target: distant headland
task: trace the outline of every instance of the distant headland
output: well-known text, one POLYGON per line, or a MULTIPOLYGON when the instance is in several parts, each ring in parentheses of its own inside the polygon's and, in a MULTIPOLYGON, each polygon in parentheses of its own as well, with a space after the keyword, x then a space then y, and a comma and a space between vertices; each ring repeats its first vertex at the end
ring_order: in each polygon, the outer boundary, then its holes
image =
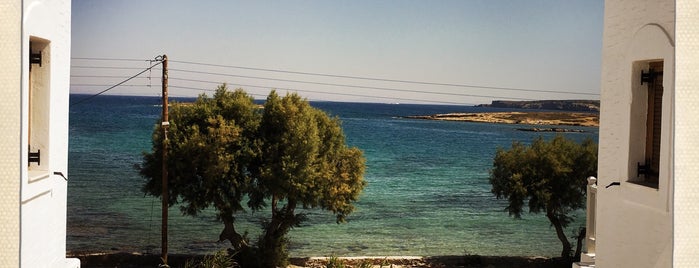
POLYGON ((600 108, 600 100, 547 100, 525 101, 513 101, 495 100, 488 104, 475 105, 479 107, 508 108, 517 109, 527 109, 552 110, 586 112, 599 112, 600 108))
MULTIPOLYGON (((477 107, 490 107, 516 109, 549 110, 547 111, 524 111, 502 112, 464 113, 454 113, 427 115, 406 116, 405 118, 416 119, 473 122, 510 124, 535 125, 564 126, 576 126, 595 127, 599 126, 599 113, 600 102, 597 100, 544 100, 540 101, 494 101, 490 104, 485 104, 477 105, 477 107)), ((525 131, 550 132, 581 132, 577 129, 555 128, 542 128, 534 127, 532 128, 519 128, 516 130, 525 131)))

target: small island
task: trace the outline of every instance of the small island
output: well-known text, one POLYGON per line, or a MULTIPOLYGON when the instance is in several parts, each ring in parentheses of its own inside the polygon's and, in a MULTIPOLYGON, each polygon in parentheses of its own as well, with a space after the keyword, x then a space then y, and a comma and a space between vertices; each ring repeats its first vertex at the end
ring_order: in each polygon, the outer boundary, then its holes
MULTIPOLYGON (((507 102, 509 108, 521 108, 526 107, 530 108, 532 103, 536 103, 539 109, 550 109, 554 107, 559 107, 558 111, 523 111, 501 112, 463 113, 452 113, 429 115, 406 116, 405 118, 431 120, 456 121, 491 123, 554 126, 572 126, 595 127, 599 127, 599 114, 591 111, 599 110, 599 101, 579 101, 557 100, 555 101, 541 101, 507 102), (582 103, 587 103, 588 112, 580 112, 580 108, 575 111, 565 110, 565 107, 571 107, 570 103, 582 103)), ((524 131, 547 132, 582 132, 581 130, 575 129, 548 127, 533 127, 531 128, 518 128, 517 130, 524 131)), ((493 105, 479 105, 479 107, 489 107, 496 106, 503 103, 502 101, 493 101, 493 105)))

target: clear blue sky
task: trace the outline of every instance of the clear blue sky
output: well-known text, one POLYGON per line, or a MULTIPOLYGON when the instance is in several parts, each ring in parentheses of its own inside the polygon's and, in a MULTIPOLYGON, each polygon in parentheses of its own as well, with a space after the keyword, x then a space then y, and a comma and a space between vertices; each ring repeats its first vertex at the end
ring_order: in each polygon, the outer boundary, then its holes
MULTIPOLYGON (((335 101, 459 103, 467 104, 488 103, 494 99, 599 99, 600 75, 603 16, 603 0, 545 0, 515 1, 495 0, 419 1, 115 1, 72 0, 72 57, 147 59, 166 53, 171 61, 170 68, 182 70, 170 72, 171 96, 195 96, 203 92, 186 88, 214 89, 217 84, 191 81, 226 82, 233 87, 241 86, 262 99, 272 88, 297 90, 301 95, 310 99, 335 101), (585 93, 589 95, 377 81, 193 65, 174 61, 185 61, 300 72, 492 87, 585 93), (228 76, 196 73, 192 71, 224 74, 228 76), (313 84, 279 80, 307 81, 313 84)), ((71 93, 96 93, 124 79, 86 76, 130 76, 140 71, 136 69, 73 68, 71 93)), ((150 81, 143 76, 129 82, 129 86, 112 89, 108 94, 155 96, 159 94, 159 71, 152 71, 150 81)), ((148 62, 73 60, 72 66, 95 67, 111 67, 118 66, 147 68, 148 62)))

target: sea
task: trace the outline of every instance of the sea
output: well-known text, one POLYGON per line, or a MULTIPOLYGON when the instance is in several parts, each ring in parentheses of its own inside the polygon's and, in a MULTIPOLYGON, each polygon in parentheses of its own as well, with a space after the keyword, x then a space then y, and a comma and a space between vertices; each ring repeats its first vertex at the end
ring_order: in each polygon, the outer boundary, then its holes
MULTIPOLYGON (((310 102, 313 106, 341 119, 347 143, 362 150, 366 159, 365 179, 367 184, 356 205, 356 211, 347 218, 347 223, 337 224, 332 213, 320 210, 306 210, 309 219, 289 233, 289 250, 292 257, 329 256, 425 256, 473 254, 499 256, 558 256, 562 247, 545 215, 524 213, 521 219, 510 217, 506 211, 507 201, 495 199, 488 179, 496 148, 509 148, 514 141, 529 143, 540 135, 547 139, 557 134, 517 131, 522 125, 436 121, 407 119, 403 116, 459 112, 511 111, 501 109, 469 106, 330 102, 310 102)), ((159 199, 144 195, 141 189, 145 181, 137 171, 144 152, 151 150, 152 132, 160 117, 162 105, 159 97, 102 95, 72 106, 70 112, 67 249, 72 252, 127 252, 159 254, 161 242, 161 204, 159 199)), ((223 226, 209 209, 197 217, 185 216, 174 206, 169 210, 169 254, 208 254, 230 246, 227 242, 217 242, 223 226)), ((269 210, 239 214, 236 229, 254 241, 260 234, 260 223, 269 216, 269 210)), ((579 141, 587 138, 598 139, 598 129, 591 127, 573 127, 586 132, 562 134, 579 141)), ((571 237, 586 223, 583 210, 575 212, 576 219, 565 232, 571 237)), ((81 100, 88 95, 71 95, 71 103, 81 100)), ((188 102, 194 98, 177 98, 173 101, 188 102)))

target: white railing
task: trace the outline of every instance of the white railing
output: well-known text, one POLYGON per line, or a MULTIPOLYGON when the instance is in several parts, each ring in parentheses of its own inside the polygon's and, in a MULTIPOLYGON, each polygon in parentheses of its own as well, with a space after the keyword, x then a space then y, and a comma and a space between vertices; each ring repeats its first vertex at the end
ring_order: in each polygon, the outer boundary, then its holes
POLYGON ((597 178, 590 176, 592 177, 588 177, 587 192, 587 198, 586 203, 587 207, 586 212, 586 238, 585 242, 586 246, 586 250, 585 253, 590 254, 594 254, 595 252, 596 228, 595 229, 596 217, 596 210, 597 178))

